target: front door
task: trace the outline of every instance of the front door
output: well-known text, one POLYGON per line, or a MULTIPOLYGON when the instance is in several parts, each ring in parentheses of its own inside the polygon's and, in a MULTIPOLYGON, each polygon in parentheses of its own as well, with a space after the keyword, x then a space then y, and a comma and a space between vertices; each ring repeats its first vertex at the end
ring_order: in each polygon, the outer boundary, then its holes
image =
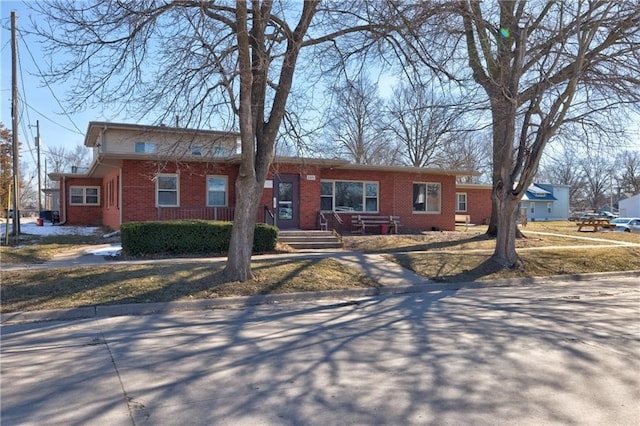
POLYGON ((295 229, 299 228, 299 176, 292 174, 279 174, 274 177, 274 193, 275 223, 278 228, 283 229, 295 229))

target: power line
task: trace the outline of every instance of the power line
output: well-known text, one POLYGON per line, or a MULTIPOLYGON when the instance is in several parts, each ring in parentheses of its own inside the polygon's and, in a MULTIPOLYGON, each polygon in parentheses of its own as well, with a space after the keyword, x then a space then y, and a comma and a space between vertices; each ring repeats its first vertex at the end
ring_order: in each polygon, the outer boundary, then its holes
POLYGON ((44 76, 43 73, 33 55, 27 43, 20 37, 21 41, 26 48, 35 66, 38 71, 39 75, 38 75, 45 84, 61 109, 64 115, 66 116, 78 133, 83 134, 83 133, 76 124, 71 117, 54 92, 52 88, 47 80, 44 76))
MULTIPOLYGON (((20 107, 20 123, 22 127, 25 138, 28 150, 34 163, 36 163, 36 159, 33 153, 33 149, 29 139, 28 134, 31 130, 28 125, 22 117, 22 112, 25 112, 26 118, 26 122, 29 123, 31 122, 27 109, 20 107)), ((22 91, 20 96, 18 97, 26 100, 26 89, 24 85, 24 75, 22 67, 22 63, 18 51, 17 53, 17 60, 19 68, 20 82, 22 87, 22 91)), ((33 139, 33 135, 31 132, 31 136, 33 139)), ((22 105, 22 101, 20 104, 22 105)))
POLYGON ((25 106, 41 116, 44 119, 56 125, 61 128, 70 132, 79 134, 84 136, 84 132, 80 131, 76 128, 77 129, 74 129, 64 126, 61 124, 50 118, 40 111, 31 105, 25 102, 25 106))

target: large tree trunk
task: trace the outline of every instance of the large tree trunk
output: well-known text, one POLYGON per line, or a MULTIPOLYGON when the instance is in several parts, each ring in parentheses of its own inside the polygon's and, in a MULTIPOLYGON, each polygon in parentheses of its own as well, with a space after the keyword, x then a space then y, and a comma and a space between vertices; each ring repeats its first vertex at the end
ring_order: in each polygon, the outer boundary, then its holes
POLYGON ((493 120, 493 167, 492 216, 487 234, 496 236, 496 245, 492 260, 504 267, 515 267, 518 263, 519 259, 515 249, 515 239, 517 230, 516 223, 516 211, 518 207, 519 199, 514 192, 514 178, 512 174, 514 166, 514 148, 515 128, 517 105, 510 99, 503 97, 501 93, 494 93, 491 99, 493 120))
POLYGON ((234 220, 229 248, 228 259, 224 272, 225 277, 231 281, 239 281, 243 282, 254 278, 251 268, 251 259, 255 227, 256 217, 260 203, 264 183, 260 184, 253 176, 247 176, 243 177, 239 177, 236 182, 236 193, 242 193, 243 197, 236 197, 237 203, 235 207, 234 220))
MULTIPOLYGON (((486 235, 492 238, 497 238, 498 232, 498 214, 499 208, 497 203, 495 197, 492 197, 492 207, 491 216, 488 228, 486 232, 486 235)), ((515 231, 515 238, 518 239, 522 238, 526 238, 522 233, 520 229, 516 226, 515 231)), ((516 204, 514 214, 514 220, 516 220, 516 225, 519 212, 519 200, 516 204)))
POLYGON ((495 249, 492 258, 492 260, 501 266, 507 268, 513 268, 519 266, 520 260, 517 254, 515 244, 516 235, 518 232, 516 218, 516 211, 518 210, 519 200, 512 195, 512 191, 504 188, 502 188, 498 194, 499 198, 496 203, 497 207, 496 212, 499 224, 497 228, 495 249))

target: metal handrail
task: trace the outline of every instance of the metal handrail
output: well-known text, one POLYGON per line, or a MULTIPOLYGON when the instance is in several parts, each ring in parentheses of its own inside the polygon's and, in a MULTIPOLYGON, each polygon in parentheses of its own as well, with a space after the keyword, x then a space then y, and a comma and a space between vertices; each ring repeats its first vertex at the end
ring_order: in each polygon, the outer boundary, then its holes
POLYGON ((268 223, 267 218, 267 216, 271 217, 271 225, 275 226, 275 217, 273 213, 265 203, 264 208, 264 217, 265 223, 268 223))
POLYGON ((342 241, 343 227, 344 222, 340 216, 335 212, 337 211, 332 210, 332 216, 334 220, 338 225, 339 230, 336 230, 336 228, 334 224, 333 230, 340 240, 341 241, 342 241))

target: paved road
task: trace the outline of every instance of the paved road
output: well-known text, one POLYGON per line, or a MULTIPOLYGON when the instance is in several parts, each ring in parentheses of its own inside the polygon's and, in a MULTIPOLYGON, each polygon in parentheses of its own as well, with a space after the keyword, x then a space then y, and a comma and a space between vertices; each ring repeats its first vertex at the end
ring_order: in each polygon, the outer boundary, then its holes
POLYGON ((234 309, 220 309, 141 316, 124 316, 58 322, 6 325, 2 327, 1 370, 2 378, 1 425, 85 424, 100 425, 270 425, 541 424, 640 425, 640 286, 637 276, 616 277, 604 276, 582 281, 538 283, 527 286, 444 290, 342 301, 267 305, 234 309))

